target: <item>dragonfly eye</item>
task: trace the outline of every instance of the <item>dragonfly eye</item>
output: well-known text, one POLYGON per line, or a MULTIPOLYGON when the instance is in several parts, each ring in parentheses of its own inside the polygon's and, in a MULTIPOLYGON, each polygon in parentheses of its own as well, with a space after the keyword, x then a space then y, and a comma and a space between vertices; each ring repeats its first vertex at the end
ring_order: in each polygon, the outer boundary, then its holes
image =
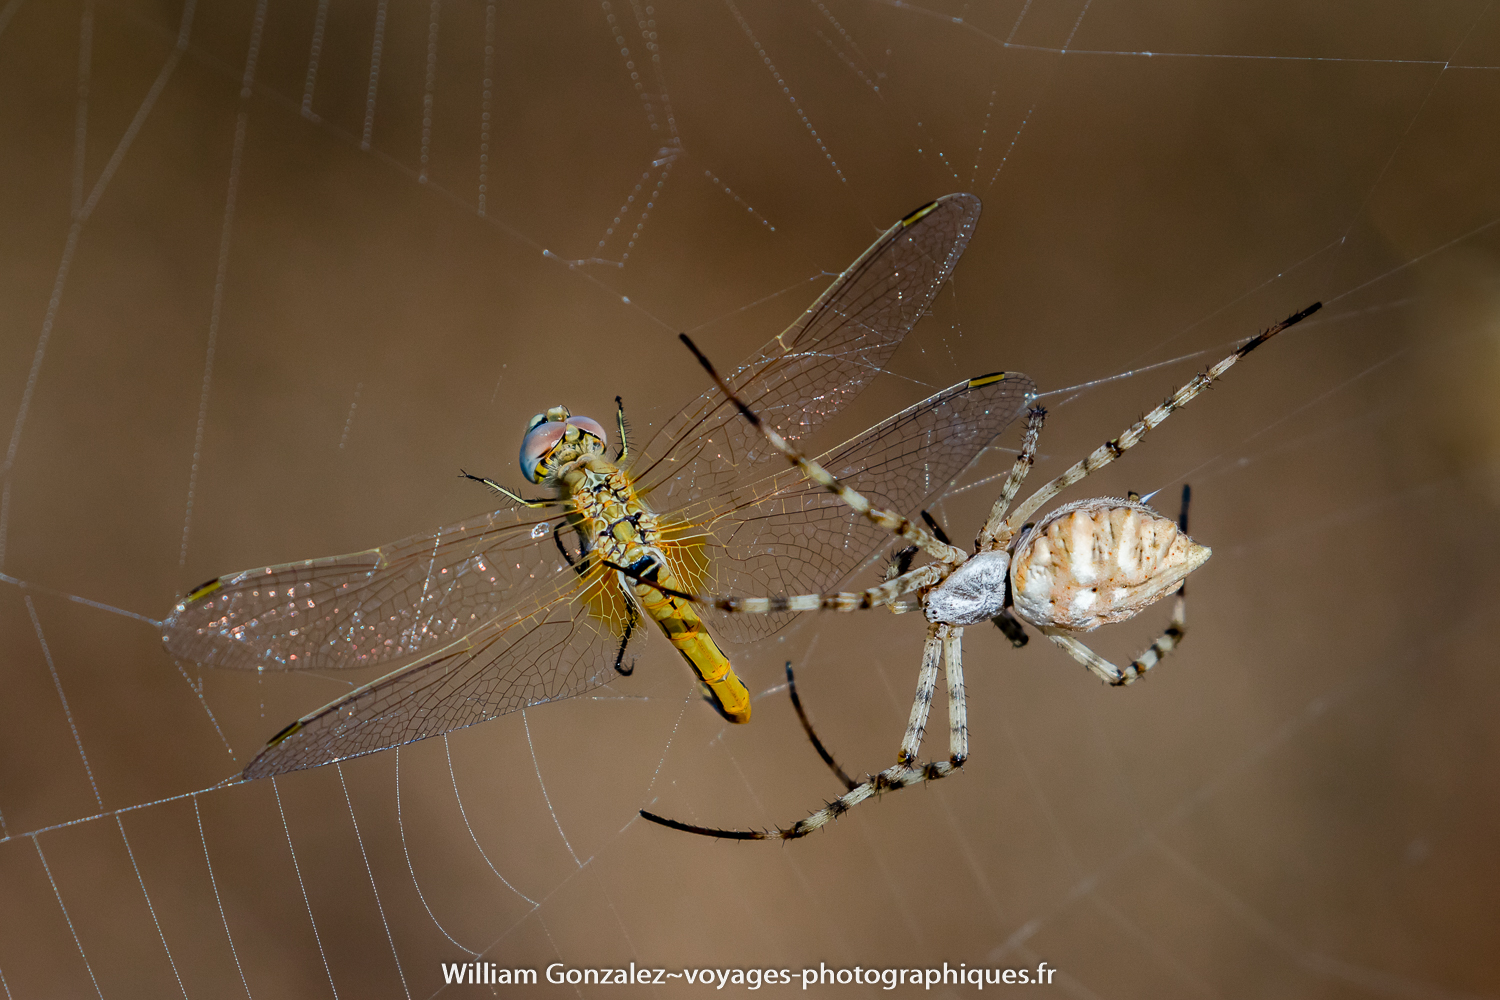
POLYGON ((604 452, 606 438, 604 428, 591 418, 568 416, 563 422, 548 419, 531 427, 523 439, 520 454, 520 463, 523 474, 531 482, 541 482, 548 471, 542 466, 549 461, 560 446, 567 445, 561 457, 563 462, 572 461, 582 454, 604 452))
POLYGON ((566 424, 559 422, 545 420, 533 426, 524 437, 520 451, 520 464, 523 474, 528 481, 539 483, 544 476, 539 474, 538 466, 550 453, 563 438, 566 424))

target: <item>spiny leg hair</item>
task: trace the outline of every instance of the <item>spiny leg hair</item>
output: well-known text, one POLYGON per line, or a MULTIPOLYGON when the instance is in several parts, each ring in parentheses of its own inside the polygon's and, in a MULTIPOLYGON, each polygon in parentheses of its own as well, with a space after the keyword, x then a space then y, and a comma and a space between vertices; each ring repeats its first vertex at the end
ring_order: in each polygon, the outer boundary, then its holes
POLYGON ((535 508, 563 506, 567 501, 555 498, 527 499, 490 479, 470 474, 461 468, 459 477, 480 483, 518 505, 528 508, 535 508))
POLYGON ((628 441, 628 429, 624 411, 622 398, 618 395, 614 398, 617 405, 616 421, 619 444, 615 461, 616 465, 622 465, 629 461, 630 455, 628 441))

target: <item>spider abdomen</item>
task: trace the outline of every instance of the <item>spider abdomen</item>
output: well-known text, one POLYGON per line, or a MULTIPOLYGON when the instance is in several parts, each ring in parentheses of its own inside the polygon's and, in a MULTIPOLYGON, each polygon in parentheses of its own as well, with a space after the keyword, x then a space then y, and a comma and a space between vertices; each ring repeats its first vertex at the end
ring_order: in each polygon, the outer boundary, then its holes
POLYGON ((1143 504, 1113 497, 1081 501, 1061 507, 1020 537, 1014 549, 1011 568, 1012 597, 1018 616, 1037 627, 1082 632, 1128 619, 1156 601, 1178 590, 1188 574, 1208 560, 1212 552, 1179 530, 1176 523, 1143 504))

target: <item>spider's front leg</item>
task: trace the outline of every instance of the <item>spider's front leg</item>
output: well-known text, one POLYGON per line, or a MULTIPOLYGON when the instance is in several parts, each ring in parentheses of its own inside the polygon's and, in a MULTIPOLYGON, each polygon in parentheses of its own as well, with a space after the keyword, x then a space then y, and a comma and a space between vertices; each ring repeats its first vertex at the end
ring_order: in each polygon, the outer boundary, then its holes
POLYGON ((860 784, 850 778, 825 747, 817 735, 814 728, 803 707, 797 691, 791 660, 785 666, 790 700, 807 736, 821 758, 840 780, 848 790, 852 790, 860 784))
POLYGON ((878 526, 914 545, 937 560, 950 566, 957 566, 965 561, 968 553, 937 538, 899 514, 874 507, 864 496, 841 482, 815 461, 803 455, 740 400, 707 358, 686 334, 679 334, 679 338, 688 348, 745 420, 758 430, 772 447, 783 454, 791 464, 800 469, 806 478, 833 493, 850 508, 878 526))
POLYGON ((618 571, 634 581, 651 586, 667 596, 715 608, 724 612, 747 614, 770 614, 801 611, 826 610, 849 612, 888 605, 905 595, 939 583, 943 576, 942 564, 927 564, 890 579, 881 585, 857 592, 839 592, 828 594, 783 595, 763 597, 700 595, 678 591, 667 587, 631 568, 605 561, 603 565, 618 571))
MULTIPOLYGON (((1057 477, 1040 488, 1014 509, 995 532, 1012 538, 1021 533, 1021 526, 1054 497, 1066 489, 1110 464, 1143 440, 1148 433, 1190 402, 1227 372, 1237 362, 1262 344, 1321 309, 1321 303, 1314 303, 1247 341, 1234 352, 1182 386, 1164 402, 1129 427, 1117 438, 1109 440, 1057 477)), ((986 532, 993 530, 987 525, 986 532)))
POLYGON ((1010 506, 1034 463, 1040 434, 1045 422, 1047 411, 1038 405, 1030 409, 1021 448, 987 520, 976 541, 975 550, 979 551, 1006 548, 1015 532, 1007 528, 1005 519, 1010 506))

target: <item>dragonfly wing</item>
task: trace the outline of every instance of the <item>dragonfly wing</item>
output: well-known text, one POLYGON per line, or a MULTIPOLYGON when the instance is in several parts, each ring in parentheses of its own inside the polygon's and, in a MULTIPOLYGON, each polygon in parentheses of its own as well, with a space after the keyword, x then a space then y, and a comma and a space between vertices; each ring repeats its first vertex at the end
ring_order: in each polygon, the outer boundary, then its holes
POLYGON ((243 771, 247 780, 321 765, 448 733, 533 705, 572 697, 608 682, 615 674, 614 665, 626 627, 625 603, 614 574, 598 568, 581 580, 571 572, 524 599, 525 607, 510 606, 496 618, 306 716, 279 733, 243 771))
MULTIPOLYGON (((728 374, 727 381, 740 397, 789 440, 798 440, 818 428, 882 371, 906 334, 928 309, 967 246, 980 212, 980 200, 972 194, 951 194, 918 209, 893 226, 840 275, 796 322, 770 341, 755 357, 728 374)), ((716 386, 712 387, 664 425, 643 448, 631 471, 638 489, 651 493, 657 510, 667 510, 698 499, 720 495, 736 483, 763 476, 773 457, 716 386)))
MULTIPOLYGON (((757 595, 820 593, 840 587, 872 553, 893 540, 890 534, 848 508, 837 497, 790 468, 738 488, 725 497, 685 508, 681 538, 702 533, 702 588, 720 594, 757 595)), ((961 382, 893 416, 818 458, 819 464, 879 507, 912 517, 938 497, 1027 406, 1036 388, 1026 375, 1005 373, 961 382)), ((726 615, 713 622, 716 633, 731 641, 746 642, 769 636, 791 620, 791 615, 726 615)))
POLYGON ((394 663, 436 650, 493 617, 517 595, 507 592, 550 577, 566 566, 552 534, 560 515, 548 521, 534 511, 504 509, 426 534, 357 553, 252 569, 224 576, 198 587, 174 608, 163 624, 163 639, 169 653, 207 666, 269 670, 350 668, 394 663))

